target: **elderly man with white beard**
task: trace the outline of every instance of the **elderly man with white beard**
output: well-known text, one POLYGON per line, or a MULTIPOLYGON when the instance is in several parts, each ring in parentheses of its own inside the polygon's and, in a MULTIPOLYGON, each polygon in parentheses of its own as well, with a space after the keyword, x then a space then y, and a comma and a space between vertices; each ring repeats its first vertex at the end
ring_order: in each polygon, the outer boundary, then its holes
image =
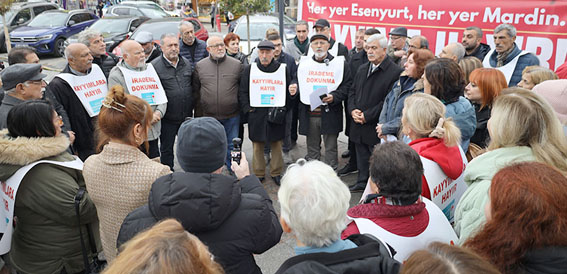
POLYGON ((343 56, 333 56, 329 50, 330 44, 328 36, 321 34, 316 34, 311 37, 310 48, 315 54, 311 57, 303 57, 300 62, 297 74, 301 101, 299 105, 299 134, 306 135, 307 143, 307 153, 306 158, 310 160, 319 160, 321 156, 321 138, 325 146, 325 162, 336 170, 338 166, 337 138, 339 133, 343 130, 343 110, 342 103, 347 97, 352 81, 348 64, 343 56), (319 95, 323 104, 315 107, 310 95, 315 92, 320 92, 321 87, 325 90, 324 94, 319 95))
MULTIPOLYGON (((153 116, 151 122, 152 126, 148 132, 148 137, 149 149, 147 152, 149 158, 155 158, 160 156, 158 144, 158 139, 161 133, 161 118, 165 115, 167 107, 167 102, 158 102, 156 98, 165 97, 165 93, 162 86, 157 73, 151 64, 147 64, 143 47, 137 42, 133 40, 128 40, 123 43, 121 47, 123 55, 123 59, 111 70, 108 81, 108 87, 111 88, 116 85, 122 86, 125 92, 142 98, 150 104, 153 112, 153 116), (139 85, 135 85, 137 78, 141 78, 142 75, 144 79, 148 81, 144 87, 154 84, 159 87, 155 90, 146 90, 149 92, 154 92, 155 98, 146 98, 145 93, 139 92, 139 85)), ((140 149, 145 150, 144 145, 140 149)))

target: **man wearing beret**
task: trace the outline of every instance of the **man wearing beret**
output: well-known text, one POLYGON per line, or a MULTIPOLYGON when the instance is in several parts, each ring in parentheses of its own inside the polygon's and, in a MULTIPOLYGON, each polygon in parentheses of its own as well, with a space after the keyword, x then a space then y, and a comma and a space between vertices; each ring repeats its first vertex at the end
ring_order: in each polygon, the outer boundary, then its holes
POLYGON ((45 81, 42 79, 48 75, 41 73, 41 64, 15 64, 3 70, 1 78, 6 96, 4 97, 0 106, 0 129, 3 129, 7 127, 7 115, 11 108, 27 100, 41 99, 43 95, 42 89, 46 86, 45 81))
POLYGON ((402 58, 407 54, 407 52, 409 49, 409 45, 407 41, 408 36, 407 33, 407 29, 404 27, 395 27, 389 34, 389 43, 387 51, 388 55, 394 63, 401 67, 404 66, 402 58))
POLYGON ((307 159, 320 160, 321 156, 321 139, 325 146, 325 157, 324 162, 336 170, 338 166, 337 138, 339 133, 343 130, 343 108, 342 103, 348 96, 348 91, 352 82, 348 63, 343 56, 333 56, 330 50, 329 38, 323 34, 316 34, 311 37, 310 44, 311 50, 315 54, 311 57, 301 59, 298 69, 298 79, 301 96, 301 101, 299 105, 299 134, 306 135, 307 149, 307 159), (311 106, 310 94, 318 91, 322 87, 326 88, 325 94, 321 94, 322 105, 315 107, 311 106))
POLYGON ((275 47, 273 43, 267 39, 258 44, 259 54, 257 59, 259 62, 247 66, 242 73, 240 84, 240 101, 243 112, 249 114, 248 121, 249 137, 253 144, 253 173, 263 181, 265 174, 266 163, 264 157, 264 148, 265 144, 271 144, 270 175, 276 184, 280 184, 281 176, 283 169, 283 163, 282 142, 285 136, 285 126, 286 107, 291 106, 291 102, 297 91, 297 87, 285 65, 274 59, 274 53, 275 47), (253 100, 259 90, 264 87, 268 90, 274 90, 274 95, 263 98, 259 103, 253 100), (283 112, 280 121, 269 120, 269 113, 273 113, 277 110, 283 112), (278 94, 286 98, 279 97, 279 102, 284 102, 284 108, 274 108, 278 103, 271 104, 271 100, 278 102, 278 98, 270 99, 278 94), (275 82, 268 81, 265 85, 256 87, 258 82, 263 81, 258 79, 271 79, 275 82), (277 93, 282 91, 286 94, 277 93))
MULTIPOLYGON (((344 56, 347 61, 349 60, 348 48, 343 44, 334 40, 331 36, 331 30, 330 23, 325 19, 318 19, 314 25, 313 29, 314 29, 316 34, 322 34, 326 36, 329 40, 330 45, 329 48, 329 52, 334 56, 344 56)), ((308 50, 307 56, 311 56, 314 54, 310 46, 308 50)))
POLYGON ((139 43, 140 43, 144 50, 146 63, 150 63, 151 62, 162 54, 161 47, 155 43, 154 42, 154 38, 152 33, 145 31, 140 31, 134 40, 139 43))

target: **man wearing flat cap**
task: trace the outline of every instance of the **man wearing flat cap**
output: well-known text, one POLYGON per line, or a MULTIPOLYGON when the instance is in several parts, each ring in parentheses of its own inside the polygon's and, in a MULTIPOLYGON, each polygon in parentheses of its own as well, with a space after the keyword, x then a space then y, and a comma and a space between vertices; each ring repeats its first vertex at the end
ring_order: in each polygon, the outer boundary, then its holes
MULTIPOLYGON (((329 40, 330 45, 329 47, 329 51, 332 56, 344 56, 347 61, 349 60, 348 52, 348 48, 343 44, 334 40, 331 36, 331 32, 330 23, 325 19, 318 19, 315 23, 313 28, 316 34, 322 34, 326 36, 329 40)), ((314 54, 310 46, 307 51, 307 56, 311 57, 314 54)))
POLYGON ((270 175, 276 184, 279 186, 283 169, 283 158, 282 145, 285 134, 285 122, 286 112, 297 92, 297 86, 285 64, 274 59, 275 46, 270 40, 264 40, 258 44, 258 62, 247 65, 242 73, 240 84, 240 101, 243 112, 249 114, 248 121, 249 137, 253 144, 253 172, 262 181, 264 180, 266 164, 264 158, 264 147, 266 143, 271 145, 270 175))
POLYGON ((7 127, 7 115, 11 108, 27 100, 41 99, 43 95, 42 89, 46 86, 45 81, 42 79, 48 75, 41 73, 41 64, 15 64, 2 71, 1 79, 3 84, 3 88, 6 95, 3 99, 0 108, 0 129, 3 129, 7 127))
POLYGON ((320 160, 321 154, 321 138, 325 146, 325 162, 336 170, 338 166, 337 138, 339 133, 343 130, 343 109, 342 102, 347 98, 349 89, 352 83, 349 66, 343 56, 334 56, 329 49, 330 45, 329 38, 323 34, 316 34, 311 37, 310 43, 311 51, 315 54, 311 57, 303 57, 299 65, 297 74, 300 93, 299 114, 299 134, 306 135, 307 143, 307 159, 320 160), (315 98, 320 100, 313 101, 312 93, 317 93, 315 98))
POLYGON ((409 49, 407 30, 405 27, 395 27, 389 34, 389 43, 387 51, 388 55, 394 63, 401 67, 405 66, 403 63, 403 58, 407 53, 409 49))
POLYGON ((143 47, 145 56, 145 63, 149 63, 159 56, 161 56, 162 52, 160 46, 155 43, 154 42, 154 38, 152 33, 146 31, 142 31, 140 32, 139 32, 134 40, 139 43, 143 47))

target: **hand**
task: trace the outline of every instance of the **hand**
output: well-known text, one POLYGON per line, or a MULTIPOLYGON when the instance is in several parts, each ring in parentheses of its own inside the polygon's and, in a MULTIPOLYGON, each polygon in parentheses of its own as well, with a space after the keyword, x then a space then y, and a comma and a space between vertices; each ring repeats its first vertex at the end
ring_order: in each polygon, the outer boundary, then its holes
POLYGON ((365 116, 364 118, 364 114, 362 111, 360 114, 360 119, 359 120, 361 121, 361 125, 362 124, 366 123, 365 116))
POLYGON ((329 104, 333 102, 334 100, 334 99, 333 95, 327 94, 327 96, 322 99, 322 102, 325 103, 329 104))
POLYGON ((381 137, 382 135, 382 125, 384 124, 379 124, 376 126, 376 130, 378 137, 381 137))
POLYGON ((297 92, 297 84, 291 84, 289 87, 289 92, 291 96, 294 96, 297 92))
POLYGON ((152 119, 151 124, 155 124, 157 122, 161 120, 161 112, 157 111, 156 110, 153 114, 153 115, 152 119))
POLYGON ((250 175, 249 167, 249 163, 247 161, 245 153, 242 150, 241 155, 241 157, 240 164, 238 164, 234 161, 231 162, 231 168, 235 174, 238 180, 240 180, 245 177, 250 175))
POLYGON ((394 52, 394 56, 401 58, 402 57, 406 54, 406 51, 402 50, 398 50, 394 52))
POLYGON ((71 144, 73 144, 75 140, 75 135, 74 131, 67 131, 69 138, 71 144))

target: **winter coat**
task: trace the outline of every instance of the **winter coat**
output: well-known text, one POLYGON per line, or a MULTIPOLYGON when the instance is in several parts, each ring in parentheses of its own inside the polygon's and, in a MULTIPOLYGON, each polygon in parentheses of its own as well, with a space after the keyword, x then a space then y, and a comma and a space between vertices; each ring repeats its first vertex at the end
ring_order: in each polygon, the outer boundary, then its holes
POLYGON ((225 53, 229 56, 234 58, 238 60, 244 65, 248 65, 249 63, 247 57, 249 56, 247 56, 240 51, 233 55, 228 53, 228 51, 225 53))
POLYGON ((479 104, 472 103, 475 110, 475 115, 477 123, 475 131, 473 136, 471 137, 470 142, 478 145, 482 148, 487 147, 489 142, 490 138, 487 127, 488 120, 490 119, 491 113, 491 106, 486 106, 481 110, 479 104))
MULTIPOLYGON (((116 85, 119 85, 123 87, 125 92, 129 95, 129 91, 123 74, 119 67, 122 67, 130 70, 141 71, 145 71, 147 68, 146 64, 143 68, 134 68, 130 66, 123 60, 121 60, 116 67, 112 69, 110 75, 108 79, 108 85, 109 89, 116 85)), ((150 141, 157 140, 161 133, 161 119, 160 121, 155 122, 148 131, 148 140, 150 141)), ((163 118, 167 110, 167 102, 162 104, 154 105, 151 106, 152 113, 159 111, 161 118, 163 118)))
MULTIPOLYGON (((465 159, 462 158, 458 146, 447 147, 442 139, 427 137, 429 138, 422 138, 414 140, 408 144, 413 148, 420 156, 437 163, 446 176, 454 180, 460 177, 464 170, 465 159)), ((422 196, 431 199, 431 193, 426 179, 424 175, 422 175, 422 196)))
POLYGON ((161 48, 159 44, 154 43, 154 48, 153 48, 151 53, 150 54, 146 59, 146 63, 150 63, 157 58, 161 56, 162 56, 162 52, 161 48))
POLYGON ((105 55, 101 55, 100 57, 94 57, 93 55, 93 63, 98 65, 100 67, 104 74, 107 79, 108 79, 111 70, 116 66, 120 59, 116 55, 107 52, 105 55))
POLYGON ((356 53, 350 53, 355 51, 352 48, 350 52, 349 50, 349 66, 351 73, 351 74, 354 79, 355 74, 358 70, 359 67, 365 63, 368 62, 366 50, 362 50, 356 53))
POLYGON ((334 253, 329 253, 323 252, 299 255, 286 260, 279 268, 276 274, 292 274, 315 273, 335 273, 364 274, 368 273, 377 274, 398 273, 400 268, 401 264, 392 258, 388 250, 388 247, 371 235, 367 235, 355 234, 347 238, 355 243, 358 247, 341 251, 334 253))
POLYGON ((0 129, 4 129, 7 128, 7 117, 10 110, 15 106, 20 104, 24 102, 24 101, 20 99, 13 96, 7 95, 2 99, 2 102, 0 106, 0 129))
MULTIPOLYGON (((79 229, 83 230, 83 235, 87 236, 87 224, 95 230, 97 222, 97 214, 95 205, 86 191, 80 203, 80 218, 81 224, 79 225, 73 201, 80 187, 85 188, 84 180, 80 170, 45 163, 37 165, 30 170, 22 180, 17 192, 14 211, 14 215, 17 219, 11 245, 10 258, 12 265, 20 273, 62 273, 63 268, 68 273, 76 273, 82 271, 84 267, 79 234, 79 229)), ((40 160, 48 160, 61 162, 74 161, 74 157, 65 152, 69 145, 69 141, 66 136, 30 138, 23 137, 13 138, 7 136, 8 131, 3 129, 0 134, 0 180, 4 181, 11 177, 18 170, 24 166, 40 160)), ((85 241, 87 251, 91 250, 89 242, 85 241)), ((98 240, 98 234, 94 233, 95 241, 98 240)))
MULTIPOLYGON (((525 67, 535 65, 539 65, 540 63, 538 58, 532 53, 528 53, 519 57, 515 68, 510 80, 509 81, 508 86, 511 87, 515 86, 521 81, 522 73, 525 67)), ((514 48, 510 54, 506 58, 504 65, 508 64, 511 61, 518 55, 522 52, 514 42, 514 48)), ((497 53, 495 50, 491 55, 484 58, 489 58, 490 66, 496 69, 497 61, 497 53)))
MULTIPOLYGON (((51 92, 55 98, 63 107, 68 116, 70 123, 70 130, 73 130, 75 134, 75 140, 73 144, 73 147, 83 161, 91 155, 95 153, 94 135, 96 123, 96 117, 91 118, 76 95, 74 91, 68 83, 59 77, 55 77, 46 87, 46 92, 51 92)), ((62 72, 73 74, 68 64, 67 64, 62 72)))
POLYGON ((167 105, 167 110, 163 119, 169 121, 176 123, 181 123, 188 117, 193 117, 193 92, 191 84, 192 70, 189 62, 186 58, 179 56, 178 62, 176 67, 173 67, 162 55, 151 62, 155 69, 159 77, 166 94, 168 100, 167 105))
POLYGON ((567 266, 567 246, 547 246, 549 247, 544 247, 527 251, 515 269, 515 273, 545 274, 556 274, 565 273, 567 266))
POLYGON ((352 124, 349 137, 354 143, 370 145, 376 145, 379 141, 375 129, 378 122, 385 98, 395 82, 399 79, 402 69, 392 62, 387 55, 377 68, 367 77, 371 64, 372 63, 368 62, 360 66, 354 77, 353 84, 349 92, 348 107, 348 113, 351 114, 354 109, 360 109, 364 114, 366 123, 362 124, 356 123, 352 124))
POLYGON ((461 132, 461 148, 466 152, 468 148, 470 142, 470 138, 474 135, 477 121, 476 120, 475 110, 471 104, 467 99, 460 95, 459 100, 445 105, 446 107, 446 117, 451 117, 461 132))
POLYGON ((219 120, 231 118, 238 115, 240 110, 238 101, 239 93, 239 84, 243 66, 239 61, 231 57, 225 56, 219 59, 215 59, 208 57, 200 61, 195 65, 192 77, 192 87, 194 95, 194 100, 197 104, 195 108, 195 116, 206 116, 213 117, 219 120))
POLYGON ((479 47, 473 52, 471 54, 467 54, 465 51, 465 57, 469 57, 470 56, 478 58, 481 62, 483 61, 485 57, 491 49, 489 45, 482 43, 480 43, 479 47))
POLYGON ((278 243, 283 232, 269 196, 255 175, 248 176, 239 181, 232 177, 218 174, 190 173, 177 172, 160 178, 151 187, 148 204, 131 212, 124 221, 118 239, 118 246, 133 237, 137 233, 151 226, 160 220, 167 218, 174 218, 180 221, 186 230, 198 237, 208 248, 227 273, 262 273, 255 262, 253 254, 260 254, 278 243))
POLYGON ((535 161, 536 159, 530 147, 524 146, 515 146, 496 149, 485 153, 473 159, 467 166, 464 179, 468 186, 467 189, 461 198, 455 210, 455 231, 459 237, 460 244, 464 242, 476 232, 486 221, 484 208, 489 199, 488 193, 493 176, 502 168, 515 163, 530 161, 535 161))
MULTIPOLYGON (((290 55, 296 62, 299 62, 300 58, 306 54, 304 53, 302 53, 300 49, 296 46, 294 41, 296 38, 292 39, 294 40, 288 40, 285 44, 284 50, 286 54, 290 55)), ((305 43, 309 44, 308 38, 305 42, 305 43)))
POLYGON ((401 124, 402 111, 404 106, 405 98, 406 98, 414 93, 417 80, 408 76, 401 76, 399 80, 394 85, 386 97, 379 118, 378 124, 382 124, 382 135, 391 135, 398 136, 400 130, 401 124))
MULTIPOLYGON (((259 70, 263 72, 270 73, 277 71, 280 66, 280 62, 273 60, 267 67, 265 67, 259 63, 253 63, 247 66, 242 73, 240 84, 240 92, 239 99, 243 112, 248 113, 248 125, 249 137, 252 142, 273 142, 283 140, 285 136, 285 123, 279 124, 268 122, 268 115, 269 107, 250 107, 249 87, 251 66, 254 65, 258 66, 259 70)), ((293 101, 297 97, 297 93, 293 98, 289 93, 288 88, 292 81, 289 71, 286 68, 286 112, 293 101)))
POLYGON ((100 221, 100 234, 105 257, 110 262, 117 256, 116 241, 121 224, 129 212, 145 204, 152 184, 156 179, 171 172, 168 167, 150 159, 136 147, 128 145, 110 142, 105 146, 100 154, 93 155, 86 160, 83 169, 83 175, 91 198, 97 209, 98 217, 100 221))
MULTIPOLYGON (((333 102, 325 106, 320 106, 321 128, 321 134, 337 134, 343 130, 343 106, 342 102, 348 98, 348 92, 352 84, 352 78, 349 67, 347 62, 345 61, 343 65, 343 78, 336 90, 329 92, 330 95, 333 95, 333 102), (326 111, 327 107, 329 111, 326 111)), ((298 113, 299 125, 299 134, 304 135, 308 135, 310 122, 309 121, 311 116, 310 112, 311 110, 310 106, 299 102, 299 109, 298 113)), ((329 53, 326 58, 330 61, 335 58, 329 53)), ((322 61, 317 61, 313 55, 313 60, 318 63, 325 63, 322 61)))
POLYGON ((184 43, 182 39, 179 40, 179 54, 189 60, 189 62, 191 65, 192 69, 195 69, 196 64, 203 59, 210 56, 206 48, 207 46, 205 42, 196 38, 195 38, 194 42, 195 48, 193 56, 191 53, 191 46, 188 45, 184 43))

